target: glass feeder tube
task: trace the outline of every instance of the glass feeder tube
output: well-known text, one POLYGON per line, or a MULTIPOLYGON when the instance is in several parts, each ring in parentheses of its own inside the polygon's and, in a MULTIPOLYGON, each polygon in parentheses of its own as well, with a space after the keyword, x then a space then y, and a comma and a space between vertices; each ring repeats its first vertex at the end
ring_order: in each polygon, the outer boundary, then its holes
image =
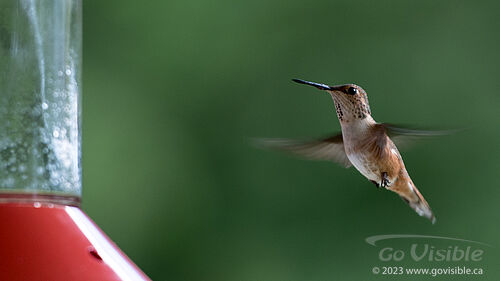
POLYGON ((1 0, 0 5, 0 192, 4 200, 24 200, 35 197, 39 200, 61 200, 67 203, 78 204, 81 193, 80 140, 81 44, 81 1, 51 1, 1 0))

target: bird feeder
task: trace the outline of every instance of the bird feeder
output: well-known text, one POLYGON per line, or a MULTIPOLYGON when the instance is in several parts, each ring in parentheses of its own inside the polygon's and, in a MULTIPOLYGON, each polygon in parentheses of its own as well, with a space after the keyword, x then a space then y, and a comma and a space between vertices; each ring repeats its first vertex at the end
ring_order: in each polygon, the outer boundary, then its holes
POLYGON ((82 191, 81 176, 81 39, 81 0, 1 0, 0 5, 0 280, 149 280, 84 213, 80 208, 82 191))

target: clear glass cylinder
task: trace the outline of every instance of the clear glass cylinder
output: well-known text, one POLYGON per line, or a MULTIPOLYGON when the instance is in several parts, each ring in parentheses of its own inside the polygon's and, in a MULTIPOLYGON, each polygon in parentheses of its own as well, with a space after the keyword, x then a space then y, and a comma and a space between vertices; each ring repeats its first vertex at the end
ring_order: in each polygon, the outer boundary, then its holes
POLYGON ((81 85, 81 0, 0 0, 0 197, 5 198, 29 197, 66 198, 78 202, 81 195, 80 139, 81 121, 80 97, 81 85))

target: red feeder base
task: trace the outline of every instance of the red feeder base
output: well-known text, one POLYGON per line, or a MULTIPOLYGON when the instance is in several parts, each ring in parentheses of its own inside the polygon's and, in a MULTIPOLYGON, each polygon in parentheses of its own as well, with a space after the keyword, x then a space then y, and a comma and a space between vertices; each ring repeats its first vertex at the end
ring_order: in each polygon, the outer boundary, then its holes
POLYGON ((32 203, 0 203, 0 280, 48 280, 55 281, 80 280, 84 281, 95 280, 150 280, 78 207, 59 205, 48 203, 36 202, 32 203))

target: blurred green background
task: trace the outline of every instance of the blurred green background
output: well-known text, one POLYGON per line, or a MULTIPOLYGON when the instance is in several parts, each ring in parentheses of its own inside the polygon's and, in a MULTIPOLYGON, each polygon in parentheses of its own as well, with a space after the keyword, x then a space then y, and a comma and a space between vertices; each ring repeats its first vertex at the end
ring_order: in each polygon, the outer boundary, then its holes
MULTIPOLYGON (((371 273, 372 267, 385 265, 378 258, 378 250, 364 241, 366 237, 379 234, 422 234, 454 237, 480 241, 495 246, 487 249, 483 261, 465 265, 485 268, 485 274, 472 279, 498 280, 500 273, 497 250, 500 228, 498 162, 500 87, 498 66, 500 61, 499 15, 500 1, 231 1, 227 0, 111 1, 84 0, 83 131, 83 208, 144 272, 156 280, 366 280, 377 277, 371 273), (340 129, 331 99, 327 94, 290 82, 291 77, 333 84, 354 82, 368 91, 374 118, 378 121, 427 127, 464 127, 469 129, 456 135, 421 142, 410 150, 402 151, 408 171, 438 217, 435 225, 417 215, 393 193, 377 189, 354 169, 343 169, 332 163, 303 161, 286 155, 256 149, 249 144, 249 137, 310 137, 327 135, 340 129)), ((463 263, 410 263, 409 266, 449 267, 463 263)), ((398 276, 377 276, 381 279, 394 279, 398 276)))

